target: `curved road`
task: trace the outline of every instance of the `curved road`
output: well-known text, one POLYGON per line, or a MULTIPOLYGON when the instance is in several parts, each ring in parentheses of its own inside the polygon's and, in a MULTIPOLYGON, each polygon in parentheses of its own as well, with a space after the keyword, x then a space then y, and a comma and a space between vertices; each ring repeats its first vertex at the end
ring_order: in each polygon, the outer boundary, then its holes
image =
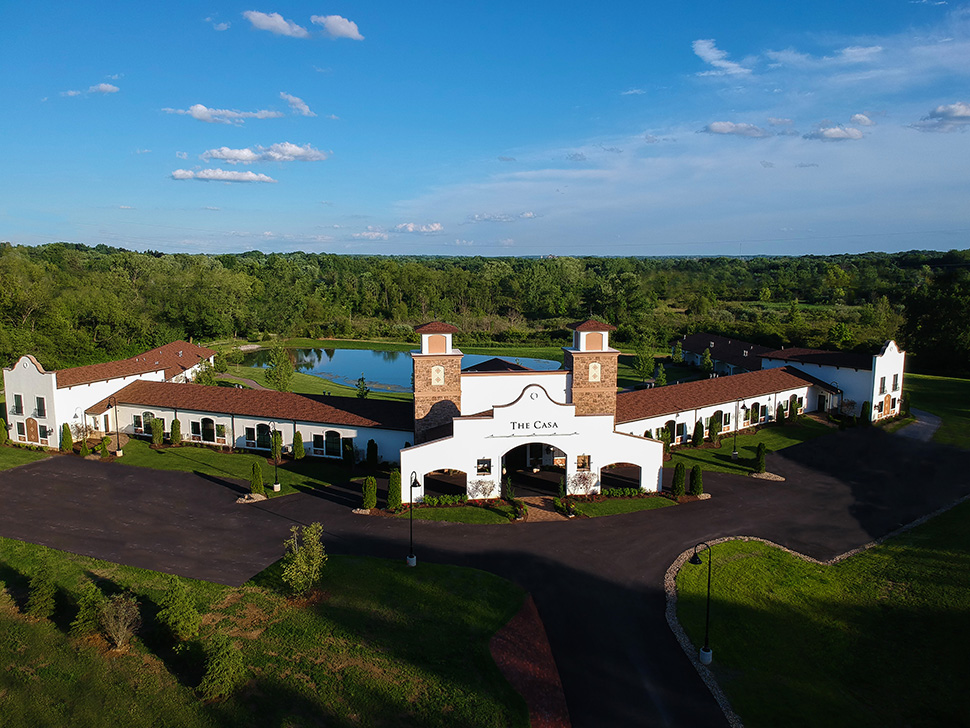
MULTIPOLYGON (((683 506, 614 517, 554 523, 472 526, 420 521, 415 523, 415 551, 420 561, 474 566, 500 574, 531 592, 543 619, 562 679, 573 726, 724 726, 727 722, 664 622, 663 572, 679 553, 701 541, 732 535, 756 535, 823 560, 873 540, 968 493, 970 482, 964 471, 965 452, 862 428, 828 435, 768 456, 768 470, 786 476, 784 484, 707 472, 704 482, 714 498, 683 506)), ((276 559, 292 523, 323 522, 330 553, 361 553, 403 560, 408 550, 407 520, 353 515, 349 509, 359 503, 359 492, 339 487, 275 499, 245 508, 232 503, 242 488, 236 481, 57 457, 5 472, 0 483, 0 534, 109 560, 237 585, 276 559)), ((716 655, 717 631, 731 628, 718 622, 712 609, 712 642, 716 655)))

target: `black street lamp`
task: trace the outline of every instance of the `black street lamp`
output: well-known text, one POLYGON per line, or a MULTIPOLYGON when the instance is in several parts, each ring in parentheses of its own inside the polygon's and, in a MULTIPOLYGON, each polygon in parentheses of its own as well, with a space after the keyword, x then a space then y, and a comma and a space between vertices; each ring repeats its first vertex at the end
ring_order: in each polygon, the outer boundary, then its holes
MULTIPOLYGON (((273 456, 274 470, 274 478, 273 491, 278 493, 281 489, 280 482, 278 476, 278 462, 276 450, 277 436, 277 425, 275 421, 272 422, 271 447, 271 455, 273 456)), ((282 444, 280 444, 280 456, 282 452, 282 444)))
POLYGON ((419 486, 418 477, 416 472, 412 471, 410 479, 409 514, 409 553, 407 557, 407 564, 410 568, 416 566, 416 558, 413 547, 413 521, 414 497, 414 492, 419 486))
POLYGON ((120 441, 120 413, 118 409, 118 402, 117 397, 112 397, 116 429, 116 457, 122 457, 123 453, 120 441))
POLYGON ((733 438, 734 442, 732 456, 732 461, 737 461, 739 456, 737 448, 737 432, 739 428, 739 399, 736 403, 735 415, 733 429, 734 429, 733 438))
POLYGON ((699 555, 697 550, 699 546, 704 546, 709 553, 708 564, 708 575, 707 592, 706 615, 704 645, 700 650, 699 656, 700 662, 704 665, 710 665, 712 661, 712 652, 709 642, 710 608, 711 572, 712 560, 712 547, 707 542, 701 542, 695 546, 693 555, 687 561, 693 565, 701 565, 703 562, 699 555))

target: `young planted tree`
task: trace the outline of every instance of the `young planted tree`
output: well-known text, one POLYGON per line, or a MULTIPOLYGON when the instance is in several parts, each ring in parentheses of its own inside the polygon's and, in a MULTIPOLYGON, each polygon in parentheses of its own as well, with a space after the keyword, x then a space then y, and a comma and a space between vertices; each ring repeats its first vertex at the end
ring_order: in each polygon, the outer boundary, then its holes
POLYGON ((376 480, 372 475, 365 478, 362 489, 362 508, 367 509, 371 509, 376 508, 377 498, 377 487, 376 480))
POLYGON ((357 381, 356 387, 357 391, 356 394, 357 398, 363 399, 367 398, 370 392, 370 388, 366 384, 365 378, 363 372, 360 377, 357 381))
POLYGON ((29 583, 29 593, 26 611, 28 615, 37 619, 49 619, 54 613, 56 606, 56 587, 49 564, 46 559, 41 563, 37 572, 31 576, 29 583))
POLYGON ((206 658, 206 670, 203 679, 198 688, 200 695, 207 701, 229 696, 234 690, 245 678, 246 672, 242 654, 238 647, 225 635, 217 634, 208 641, 205 648, 206 658))
POLYGON ((871 405, 869 401, 865 401, 862 406, 861 410, 860 423, 864 426, 870 424, 872 420, 871 413, 871 405))
POLYGON ((319 582, 327 557, 322 541, 322 525, 315 522, 303 528, 296 526, 291 527, 291 537, 284 542, 285 554, 283 558, 281 578, 293 594, 305 594, 319 582))
POLYGON ((379 461, 378 446, 375 440, 371 439, 367 442, 366 459, 368 467, 373 468, 377 468, 379 461))
POLYGON ((293 455, 294 459, 299 460, 303 459, 306 453, 302 435, 298 429, 294 434, 293 447, 293 455))
POLYGON ((262 469, 260 464, 257 460, 252 463, 251 478, 251 493, 258 495, 265 495, 265 492, 262 469))
POLYGON ((655 359, 653 354, 646 343, 641 342, 637 347, 633 365, 636 374, 640 377, 642 382, 653 376, 655 368, 655 359))
POLYGON ((179 446, 182 440, 180 419, 174 418, 171 423, 170 436, 170 441, 173 446, 179 446))
POLYGON ((102 439, 99 445, 99 453, 102 459, 107 459, 109 456, 109 448, 110 438, 106 436, 102 438, 102 439))
POLYGON ((158 620, 168 631, 174 640, 178 643, 183 643, 193 638, 198 634, 201 623, 201 618, 185 587, 184 583, 179 577, 171 575, 168 580, 168 587, 159 602, 160 610, 158 614, 158 620))
POLYGON ((282 447, 283 439, 282 432, 278 430, 273 430, 271 440, 271 456, 274 462, 278 464, 282 462, 282 447))
MULTIPOLYGON (((8 425, 6 421, 2 418, 0 418, 0 446, 6 445, 9 439, 8 425)), ((65 423, 65 427, 67 426, 65 423)))
POLYGON ((709 376, 709 375, 713 374, 714 366, 711 354, 709 348, 706 348, 702 355, 700 366, 703 373, 709 376))
MULTIPOLYGON (((69 424, 65 422, 62 426, 60 441, 60 450, 63 452, 73 452, 73 440, 69 424)), ((0 427, 2 429, 5 431, 5 427, 0 427)))
POLYGON ((783 403, 778 403, 776 411, 776 422, 779 424, 785 424, 786 418, 785 407, 783 403))
POLYGON ((767 449, 764 442, 760 442, 757 447, 756 462, 756 473, 766 473, 766 455, 767 449))
POLYGON ((294 372, 293 365, 287 352, 280 344, 272 347, 270 361, 267 371, 266 378, 269 384, 278 391, 287 392, 291 390, 291 380, 294 372))
POLYGON ((81 441, 79 453, 81 457, 88 457, 91 453, 86 436, 81 441))
POLYGON ((160 418, 152 418, 150 426, 153 447, 159 447, 163 444, 164 434, 164 421, 160 418))
POLYGON ((116 594, 105 601, 101 613, 101 626, 107 637, 114 645, 116 650, 121 651, 126 649, 129 642, 141 625, 141 618, 137 599, 132 594, 116 594))
POLYGON ((659 430, 659 438, 663 445, 663 449, 664 455, 669 455, 670 451, 671 441, 671 437, 669 428, 664 427, 659 430))
POLYGON ((401 474, 399 470, 395 470, 390 473, 387 500, 387 508, 393 510, 402 507, 402 491, 401 474))
POLYGON ((684 360, 682 342, 679 340, 675 343, 672 355, 672 359, 673 363, 678 364, 683 364, 684 360))
POLYGON ((710 439, 718 448, 720 445, 719 437, 723 426, 721 416, 713 416, 710 418, 708 430, 710 439))
POLYGON ((343 438, 342 443, 342 451, 343 461, 346 466, 351 467, 355 464, 355 450, 352 438, 343 438))
POLYGON ((667 385, 667 378, 665 370, 663 363, 661 363, 658 368, 657 373, 655 379, 655 386, 659 387, 667 385))
POLYGON ((685 494, 685 486, 686 468, 683 462, 677 462, 675 466, 672 485, 672 492, 674 496, 681 496, 685 494))
POLYGON ((101 591, 93 582, 87 581, 82 588, 78 601, 78 612, 70 627, 70 634, 76 637, 82 637, 97 633, 100 627, 101 614, 107 599, 101 591))
POLYGON ((702 470, 700 465, 695 465, 691 468, 690 475, 690 494, 696 496, 703 494, 702 470))
POLYGON ((693 431, 691 443, 693 447, 699 447, 703 442, 705 433, 705 429, 702 420, 695 421, 695 426, 693 431))
POLYGON ((193 383, 195 384, 207 386, 218 386, 213 365, 206 360, 203 360, 193 378, 193 383))

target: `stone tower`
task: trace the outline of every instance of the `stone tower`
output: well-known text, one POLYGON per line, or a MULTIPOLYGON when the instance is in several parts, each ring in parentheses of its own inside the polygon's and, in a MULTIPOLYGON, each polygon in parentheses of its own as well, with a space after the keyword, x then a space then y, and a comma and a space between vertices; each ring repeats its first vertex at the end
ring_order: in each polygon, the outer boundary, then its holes
POLYGON ((574 333, 572 347, 563 347, 565 369, 572 372, 570 395, 578 415, 610 415, 615 417, 616 407, 618 351, 610 347, 608 342, 609 332, 616 329, 611 325, 590 319, 570 326, 574 333))
POLYGON ((421 351, 412 351, 414 390, 414 419, 415 445, 430 440, 429 431, 449 423, 461 413, 461 368, 462 352, 453 347, 452 337, 458 330, 455 326, 436 321, 419 326, 415 330, 421 337, 421 351))

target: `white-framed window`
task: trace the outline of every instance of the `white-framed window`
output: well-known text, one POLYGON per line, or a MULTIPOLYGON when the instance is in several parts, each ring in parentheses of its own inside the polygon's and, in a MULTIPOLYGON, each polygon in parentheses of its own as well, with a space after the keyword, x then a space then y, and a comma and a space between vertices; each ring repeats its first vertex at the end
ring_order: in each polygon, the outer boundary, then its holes
POLYGON ((879 394, 882 395, 886 394, 886 377, 881 377, 879 387, 879 394))
POLYGON ((13 394, 13 408, 10 414, 17 415, 24 415, 23 406, 23 399, 22 395, 18 394, 13 394))
POLYGON ((255 428, 251 427, 245 427, 245 436, 246 446, 251 448, 256 446, 256 432, 255 428))
POLYGON ((324 454, 328 457, 341 457, 341 437, 339 432, 335 431, 327 431, 325 437, 325 443, 324 454))
POLYGON ((39 397, 39 396, 35 398, 36 410, 36 417, 46 417, 46 402, 44 397, 39 397))
POLYGON ((18 436, 22 438, 26 437, 25 423, 21 422, 17 422, 16 424, 18 436))
POLYGON ((893 380, 892 391, 895 391, 894 392, 899 390, 899 375, 898 373, 893 375, 893 380))
POLYGON ((730 412, 725 412, 723 415, 723 424, 722 429, 729 429, 731 425, 731 420, 732 416, 730 412))
POLYGON ((492 462, 491 459, 479 459, 477 462, 477 467, 476 469, 477 475, 491 475, 491 466, 492 462))
POLYGON ((142 415, 134 414, 132 418, 132 424, 134 429, 137 434, 143 432, 143 424, 142 415))

